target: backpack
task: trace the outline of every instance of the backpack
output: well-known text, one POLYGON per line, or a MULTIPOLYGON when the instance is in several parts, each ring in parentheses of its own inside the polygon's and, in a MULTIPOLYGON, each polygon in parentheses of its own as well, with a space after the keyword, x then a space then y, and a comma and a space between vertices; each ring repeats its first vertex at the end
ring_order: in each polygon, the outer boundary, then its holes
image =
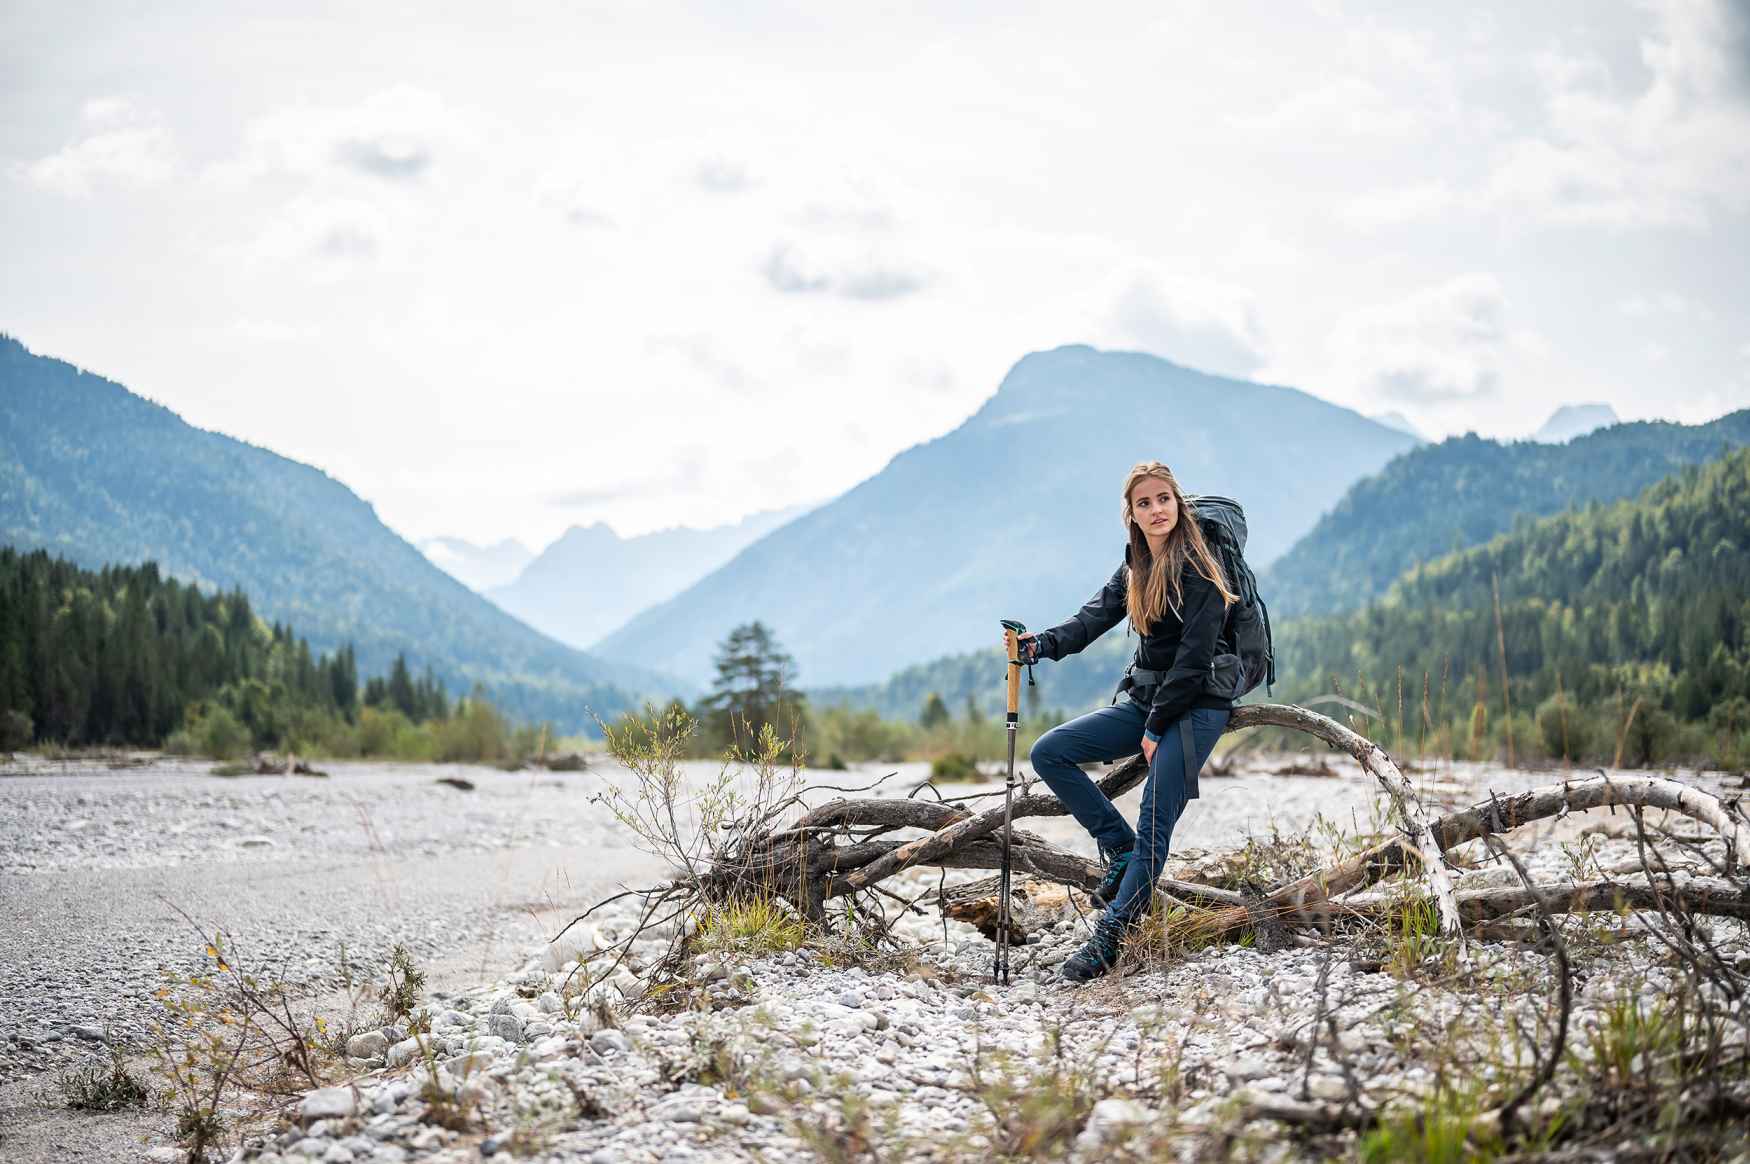
POLYGON ((1268 690, 1276 678, 1271 627, 1267 607, 1258 590, 1255 576, 1243 557, 1248 527, 1242 506, 1232 499, 1218 495, 1186 496, 1186 501, 1194 508, 1203 536, 1220 563, 1230 587, 1240 599, 1228 609, 1220 640, 1240 661, 1237 685, 1225 679, 1219 685, 1236 700, 1263 683, 1268 690))

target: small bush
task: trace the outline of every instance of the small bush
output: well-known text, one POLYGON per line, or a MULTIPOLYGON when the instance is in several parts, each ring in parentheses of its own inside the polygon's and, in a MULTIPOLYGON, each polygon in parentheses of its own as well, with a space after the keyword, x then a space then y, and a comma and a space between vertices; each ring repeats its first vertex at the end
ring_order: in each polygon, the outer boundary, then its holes
POLYGON ((172 750, 222 761, 236 760, 247 754, 252 747, 253 739, 247 727, 225 707, 214 703, 191 707, 184 729, 171 737, 172 750))
POLYGON ((28 746, 34 737, 34 725, 30 717, 22 712, 14 709, 0 710, 0 751, 15 752, 28 746))
POLYGON ((705 949, 732 949, 754 955, 797 949, 804 943, 805 931, 802 919, 778 904, 775 899, 766 897, 735 898, 708 908, 699 920, 698 941, 705 949))
POLYGON ((109 1112, 145 1106, 150 1099, 149 1089, 128 1071, 119 1054, 113 1054, 109 1066, 94 1065, 62 1076, 58 1084, 70 1109, 109 1112))
POLYGON ((976 782, 983 778, 973 757, 959 752, 948 752, 934 759, 931 764, 931 779, 943 782, 976 782))

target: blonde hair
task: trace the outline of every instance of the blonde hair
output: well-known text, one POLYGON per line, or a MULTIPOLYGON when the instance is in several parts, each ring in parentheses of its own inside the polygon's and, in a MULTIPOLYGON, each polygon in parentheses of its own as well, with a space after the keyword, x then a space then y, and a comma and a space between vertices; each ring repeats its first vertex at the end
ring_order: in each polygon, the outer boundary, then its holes
POLYGON ((1126 607, 1131 626, 1141 635, 1170 608, 1177 615, 1182 601, 1181 573, 1188 561, 1197 573, 1214 585, 1227 607, 1238 601, 1238 595, 1230 589, 1219 561, 1208 547, 1192 506, 1188 503, 1171 470, 1158 460, 1136 463, 1125 477, 1120 521, 1125 525, 1131 551, 1128 566, 1126 607), (1171 490, 1177 507, 1177 519, 1160 556, 1153 556, 1142 530, 1131 514, 1131 492, 1137 483, 1150 478, 1162 480, 1171 490))

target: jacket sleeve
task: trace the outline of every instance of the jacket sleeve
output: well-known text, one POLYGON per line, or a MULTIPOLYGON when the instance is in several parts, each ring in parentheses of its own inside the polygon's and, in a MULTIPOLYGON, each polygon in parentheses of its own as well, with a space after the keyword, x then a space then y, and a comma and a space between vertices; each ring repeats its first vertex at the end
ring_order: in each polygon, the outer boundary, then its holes
POLYGON ((1126 615, 1127 568, 1122 562, 1110 579, 1068 620, 1039 634, 1037 638, 1042 640, 1041 653, 1043 657, 1056 660, 1078 653, 1121 620, 1126 615))
POLYGON ((1158 736, 1191 709, 1207 681, 1226 612, 1225 604, 1214 585, 1188 566, 1182 576, 1183 629, 1172 666, 1155 691, 1144 730, 1158 736))

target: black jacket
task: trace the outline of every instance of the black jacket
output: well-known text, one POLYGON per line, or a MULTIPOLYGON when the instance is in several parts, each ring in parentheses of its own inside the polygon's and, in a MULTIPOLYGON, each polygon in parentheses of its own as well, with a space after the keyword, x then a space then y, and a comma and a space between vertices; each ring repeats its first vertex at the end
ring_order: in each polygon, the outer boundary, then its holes
MULTIPOLYGON (((1153 691, 1145 729, 1157 736, 1194 708, 1232 709, 1233 701, 1208 690, 1216 657, 1223 649, 1219 641, 1226 618, 1226 607, 1217 588, 1188 563, 1181 571, 1181 611, 1177 615, 1169 608, 1142 634, 1136 666, 1167 673, 1153 691)), ((1130 547, 1126 545, 1124 562, 1104 585, 1071 619, 1038 634, 1040 657, 1058 660, 1079 652, 1125 617, 1130 547)))

